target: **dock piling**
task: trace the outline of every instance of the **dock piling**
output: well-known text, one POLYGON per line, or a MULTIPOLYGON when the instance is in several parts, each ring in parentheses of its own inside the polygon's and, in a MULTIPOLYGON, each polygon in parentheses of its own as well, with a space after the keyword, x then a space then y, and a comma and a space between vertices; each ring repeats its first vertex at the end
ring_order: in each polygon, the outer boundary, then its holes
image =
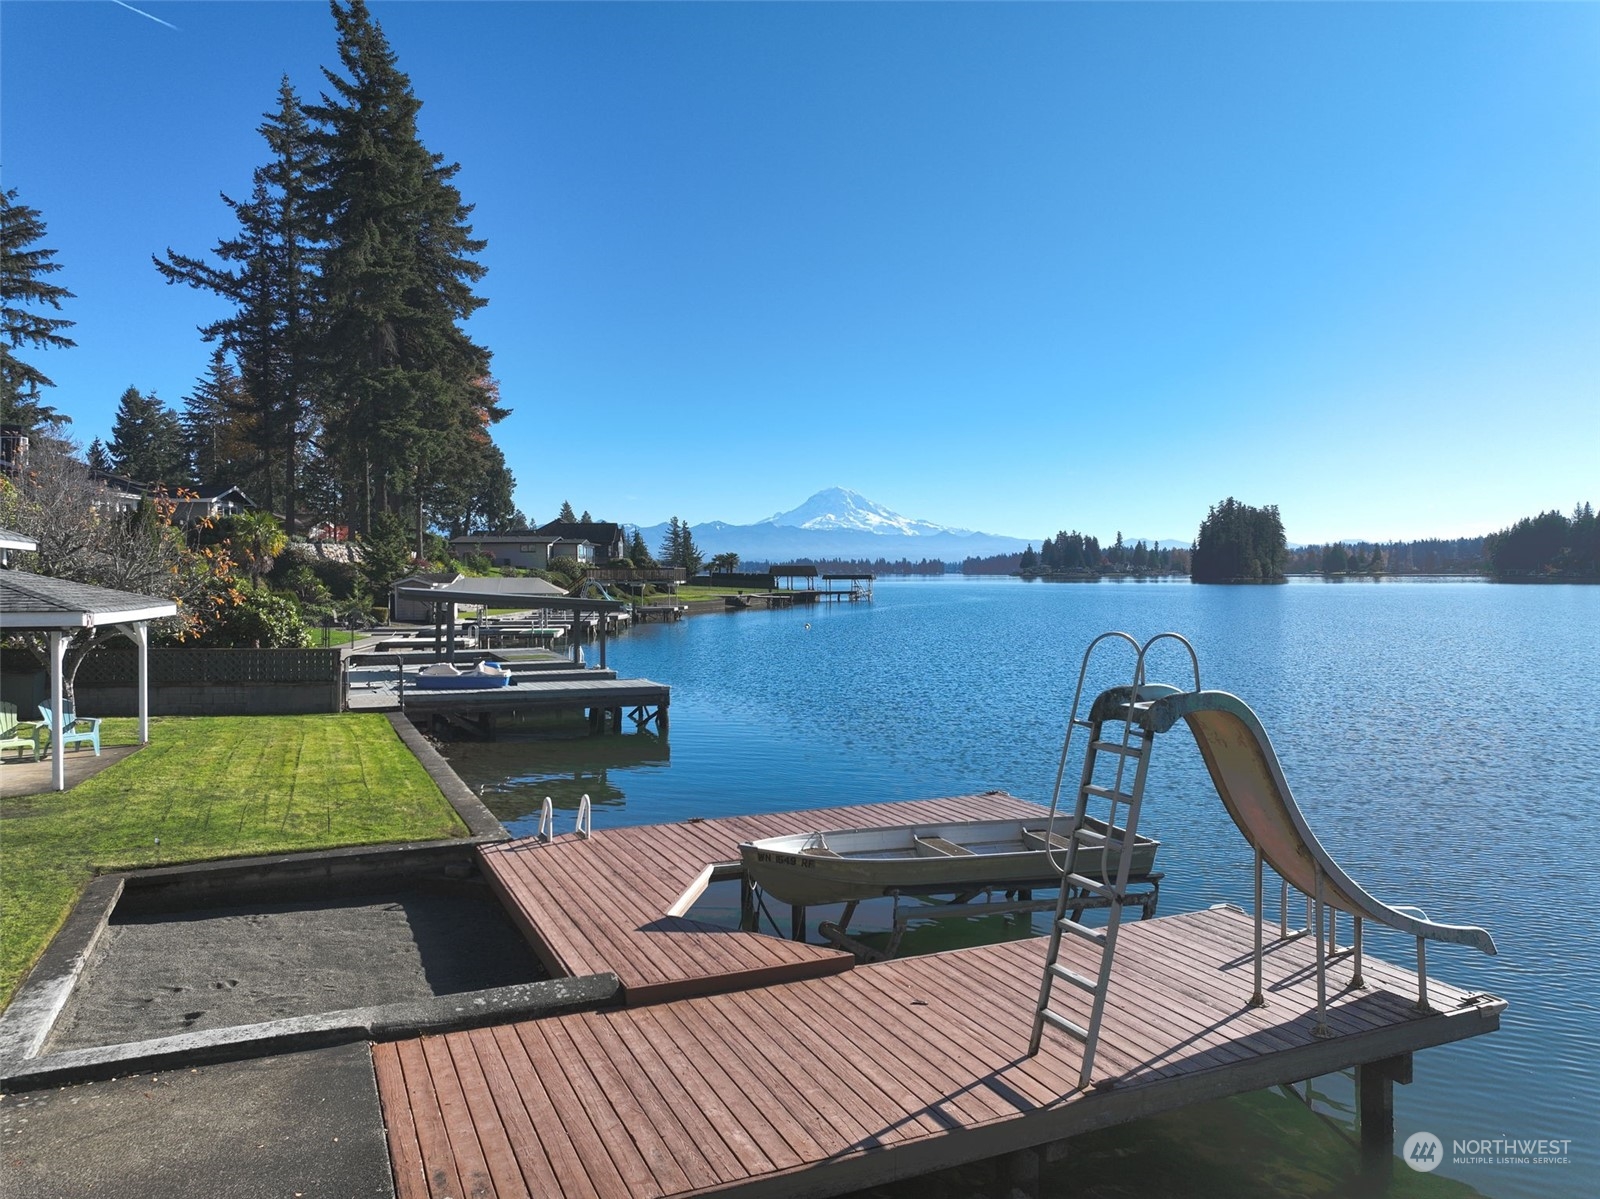
POLYGON ((1406 1054, 1357 1065, 1355 1069, 1359 1128, 1361 1175, 1368 1183, 1386 1184, 1392 1175, 1394 1156, 1394 1120, 1393 1087, 1396 1082, 1407 1085, 1412 1081, 1412 1054, 1406 1054))

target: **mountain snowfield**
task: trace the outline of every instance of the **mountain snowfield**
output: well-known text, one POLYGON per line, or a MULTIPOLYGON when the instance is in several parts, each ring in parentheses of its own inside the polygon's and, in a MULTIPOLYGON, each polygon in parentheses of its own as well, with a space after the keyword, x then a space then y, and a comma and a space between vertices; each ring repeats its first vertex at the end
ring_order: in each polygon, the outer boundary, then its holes
MULTIPOLYGON (((1025 539, 952 528, 902 516, 852 490, 836 487, 817 492, 797 507, 747 526, 714 521, 690 526, 697 546, 706 557, 725 552, 736 552, 744 561, 778 563, 800 558, 859 560, 939 559, 957 563, 965 558, 1023 551, 1031 542, 1025 539)), ((651 550, 659 550, 667 527, 665 523, 639 529, 651 550)))
POLYGON ((866 532, 881 535, 928 536, 946 533, 962 536, 973 536, 971 530, 944 527, 926 521, 907 518, 851 490, 835 487, 817 493, 796 508, 773 516, 756 524, 799 528, 817 531, 848 530, 866 532))

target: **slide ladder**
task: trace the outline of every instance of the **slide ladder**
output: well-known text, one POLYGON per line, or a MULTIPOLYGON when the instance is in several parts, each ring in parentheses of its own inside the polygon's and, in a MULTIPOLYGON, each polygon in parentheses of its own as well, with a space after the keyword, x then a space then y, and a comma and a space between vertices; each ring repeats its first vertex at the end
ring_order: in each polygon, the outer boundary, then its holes
POLYGON ((1030 1056, 1038 1052, 1046 1026, 1078 1039, 1084 1045, 1079 1086, 1088 1087, 1108 995, 1116 940, 1123 913, 1148 764, 1155 735, 1142 715, 1156 699, 1181 693, 1173 686, 1145 683, 1145 661, 1151 646, 1164 639, 1177 640, 1189 653, 1199 690, 1199 666, 1190 643, 1177 634, 1164 632, 1141 645, 1127 633, 1115 632, 1098 636, 1085 651, 1063 746, 1051 807, 1048 844, 1064 844, 1060 860, 1061 882, 1028 1050, 1030 1056), (1095 648, 1108 639, 1125 641, 1137 652, 1131 685, 1101 693, 1086 716, 1081 715, 1085 681, 1095 648), (1075 729, 1085 729, 1088 739, 1074 806, 1059 841, 1054 834, 1062 787, 1075 729), (1060 981, 1092 997, 1088 1019, 1083 1025, 1051 1007, 1054 984, 1060 981), (1087 975, 1059 962, 1064 935, 1093 944, 1099 955, 1098 970, 1087 975), (1069 914, 1073 899, 1088 894, 1105 899, 1109 914, 1105 927, 1093 927, 1069 914), (1098 875, 1083 874, 1077 866, 1080 848, 1104 845, 1098 875))

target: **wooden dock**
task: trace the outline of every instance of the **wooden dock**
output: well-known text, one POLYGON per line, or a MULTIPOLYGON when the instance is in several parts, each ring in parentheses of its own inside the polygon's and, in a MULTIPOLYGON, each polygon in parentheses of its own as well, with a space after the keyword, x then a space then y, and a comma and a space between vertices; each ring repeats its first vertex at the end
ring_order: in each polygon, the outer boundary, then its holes
POLYGON ((1336 992, 1328 1009, 1334 1037, 1314 1037, 1314 946, 1308 938, 1278 942, 1267 956, 1267 1007, 1251 1008, 1253 921, 1234 910, 1215 909, 1124 925, 1097 1062, 1097 1087, 1077 1090, 1079 1043, 1051 1035, 1035 1058, 1024 1057, 1045 949, 1040 938, 861 967, 831 976, 638 1008, 586 1013, 379 1045, 373 1054, 400 1199, 465 1195, 631 1197, 737 1194, 743 1196, 835 1195, 949 1166, 1042 1146, 1083 1132, 1193 1103, 1355 1067, 1408 1074, 1410 1052, 1494 1030, 1505 1003, 1433 981, 1433 1013, 1414 1011, 1415 977, 1367 957, 1365 989, 1336 992))
POLYGON ((556 669, 539 662, 527 669, 515 665, 513 685, 499 687, 432 689, 418 687, 408 676, 402 689, 389 683, 376 690, 348 688, 346 706, 363 710, 398 711, 426 720, 434 716, 476 721, 490 732, 498 714, 587 711, 597 732, 609 721, 616 732, 622 729, 624 711, 631 710, 635 723, 641 728, 653 723, 661 734, 668 730, 670 687, 647 679, 620 679, 609 669, 556 669))
POLYGON ((675 602, 664 604, 635 604, 631 610, 633 619, 640 623, 648 623, 652 621, 673 622, 681 620, 687 609, 684 604, 675 602))
MULTIPOLYGON (((831 949, 664 914, 713 869, 734 861, 739 840, 819 828, 1039 815, 1039 806, 993 791, 979 795, 644 826, 479 847, 486 874, 553 974, 616 973, 626 1006, 375 1045, 374 1060, 399 1199, 531 1196, 612 1199, 724 1194, 752 1197, 837 1195, 959 1164, 1018 1153, 1037 1165, 1035 1150, 1081 1133, 1202 1101, 1356 1068, 1366 1168, 1393 1168, 1392 1083, 1409 1081, 1414 1051, 1495 1030, 1505 1001, 1429 979, 1430 1011, 1416 1009, 1416 975, 1365 954, 1363 987, 1352 987, 1349 950, 1329 967, 1328 1036, 1317 1036, 1316 938, 1269 936, 1263 976, 1266 1007, 1252 1007, 1254 920, 1227 906, 1122 925, 1092 1088, 1079 1090, 1080 1043, 1050 1030, 1038 1055, 1025 1056, 1047 943, 1041 937, 865 966, 831 949)), ((1061 964, 1089 973, 1095 949, 1068 937, 1061 964)), ((1060 1000, 1062 1014, 1083 1020, 1087 995, 1060 1000)))
POLYGON ((486 875, 553 976, 616 973, 630 1005, 815 976, 852 968, 853 956, 831 948, 719 927, 665 913, 709 865, 737 865, 740 841, 828 827, 861 827, 971 819, 999 819, 1043 815, 1044 809, 1002 792, 905 803, 887 803, 598 831, 588 840, 570 834, 547 844, 528 838, 481 849, 486 875))

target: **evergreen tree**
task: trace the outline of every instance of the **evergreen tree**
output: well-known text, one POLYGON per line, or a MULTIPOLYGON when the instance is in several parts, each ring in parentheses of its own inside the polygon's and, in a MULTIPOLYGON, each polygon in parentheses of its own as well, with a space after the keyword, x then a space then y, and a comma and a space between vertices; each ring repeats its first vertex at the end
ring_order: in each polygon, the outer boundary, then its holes
POLYGON ((688 523, 675 516, 670 519, 663 541, 659 558, 661 565, 682 567, 690 574, 698 573, 704 562, 703 554, 695 542, 688 523))
POLYGON ((152 393, 148 398, 131 386, 122 394, 114 421, 109 456, 115 472, 140 483, 160 483, 170 489, 191 484, 183 430, 178 416, 152 393))
POLYGON ((1212 506, 1201 525, 1192 554, 1191 577, 1194 582, 1281 582, 1288 549, 1277 507, 1253 508, 1230 497, 1220 504, 1212 506))
POLYGON ((515 483, 513 474, 505 464, 503 452, 485 436, 484 454, 493 463, 484 473, 484 477, 473 485, 473 490, 461 500, 451 516, 443 515, 443 504, 439 505, 441 523, 448 527, 452 536, 525 527, 527 522, 513 502, 515 483))
POLYGON ((670 565, 682 566, 689 575, 699 574, 704 562, 703 552, 695 542, 689 524, 685 521, 680 523, 681 539, 677 560, 670 565))
POLYGON ((589 511, 585 509, 579 518, 579 523, 593 523, 593 519, 589 511))
POLYGON ((668 526, 664 533, 659 553, 659 560, 661 564, 670 566, 679 564, 683 543, 683 527, 678 517, 674 515, 670 518, 668 526))
POLYGON ((258 479, 252 469, 252 453, 246 418, 241 414, 248 408, 240 378, 228 362, 224 349, 219 346, 212 353, 206 373, 185 400, 180 419, 193 478, 203 486, 223 483, 243 486, 247 492, 255 489, 258 479))
POLYGON ((75 343, 61 332, 75 322, 29 309, 43 306, 59 312, 64 299, 76 298, 68 289, 48 281, 45 277, 61 269, 53 250, 35 246, 47 229, 38 211, 19 202, 16 189, 0 190, 0 423, 19 424, 30 434, 70 423, 70 417, 39 401, 40 388, 55 386, 41 370, 17 357, 14 351, 24 345, 40 349, 73 347, 75 343))
POLYGON ((558 513, 557 520, 566 523, 576 523, 578 519, 570 502, 564 500, 558 513))
POLYGON ((258 128, 274 157, 254 172, 252 194, 248 203, 222 197, 239 224, 237 235, 221 240, 213 250, 222 267, 169 250, 154 263, 167 281, 210 291, 232 303, 233 313, 200 329, 206 340, 217 340, 238 359, 241 386, 230 394, 241 432, 256 451, 261 473, 251 481, 270 509, 281 501, 290 528, 294 528, 310 400, 315 386, 315 324, 316 266, 324 233, 310 203, 310 182, 318 153, 299 99, 286 78, 280 83, 278 109, 258 128))
POLYGON ((374 526, 363 538, 362 574, 377 603, 387 604, 391 585, 410 571, 414 564, 410 538, 404 524, 393 514, 381 512, 375 517, 374 526))
POLYGON ((322 261, 324 394, 321 413, 328 457, 342 473, 348 506, 368 528, 375 510, 403 511, 437 480, 462 473, 462 455, 476 455, 468 436, 507 415, 473 384, 488 373, 489 352, 470 340, 459 325, 486 302, 471 289, 486 271, 474 258, 487 244, 471 236, 470 210, 451 181, 460 167, 427 150, 417 133, 418 101, 388 42, 362 0, 331 2, 343 75, 323 70, 332 91, 305 111, 318 127, 311 138, 320 153, 312 205, 326 223, 327 249, 322 261))
POLYGON ((1515 525, 1487 538, 1487 548, 1491 569, 1498 578, 1595 579, 1600 576, 1600 528, 1591 506, 1585 504, 1575 508, 1571 519, 1554 510, 1520 520, 1515 525))
POLYGON ((109 474, 112 470, 111 461, 104 444, 99 438, 95 438, 91 443, 87 451, 85 461, 91 470, 109 474))
MULTIPOLYGON (((501 451, 494 443, 486 426, 481 425, 463 432, 454 450, 455 468, 422 484, 424 518, 417 526, 447 529, 452 536, 504 527, 515 509, 512 499, 515 482, 501 451)), ((486 404, 498 410, 499 384, 493 377, 483 376, 472 384, 484 395, 486 404)))
POLYGON ((627 556, 635 567, 649 567, 657 565, 656 560, 650 551, 638 527, 634 526, 627 548, 627 556))

